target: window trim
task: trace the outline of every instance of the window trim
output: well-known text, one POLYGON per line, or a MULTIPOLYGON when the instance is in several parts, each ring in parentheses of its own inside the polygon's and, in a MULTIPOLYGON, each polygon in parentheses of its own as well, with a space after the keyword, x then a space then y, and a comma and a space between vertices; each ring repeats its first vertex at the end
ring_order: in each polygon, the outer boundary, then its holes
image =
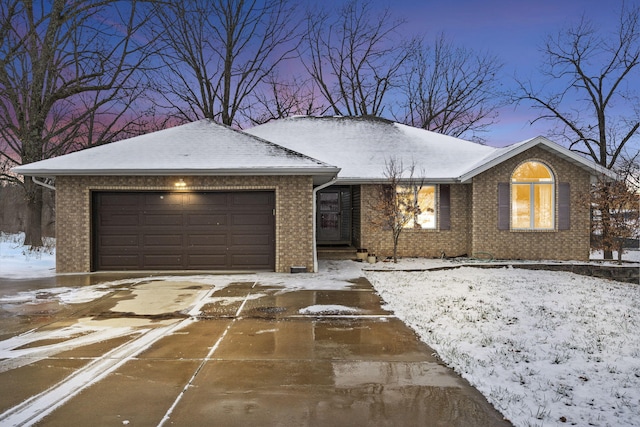
POLYGON ((556 224, 558 217, 556 210, 558 206, 557 199, 557 186, 558 184, 555 172, 546 162, 538 159, 529 159, 518 164, 513 170, 510 176, 509 185, 509 207, 510 229, 514 231, 556 231, 556 224), (535 227, 536 218, 535 211, 536 204, 535 199, 536 186, 541 185, 551 185, 551 226, 549 227, 535 227), (514 185, 529 185, 529 227, 514 227, 514 185), (537 163, 543 166, 549 173, 551 177, 551 181, 538 181, 530 180, 514 181, 513 177, 518 169, 528 163, 537 163))

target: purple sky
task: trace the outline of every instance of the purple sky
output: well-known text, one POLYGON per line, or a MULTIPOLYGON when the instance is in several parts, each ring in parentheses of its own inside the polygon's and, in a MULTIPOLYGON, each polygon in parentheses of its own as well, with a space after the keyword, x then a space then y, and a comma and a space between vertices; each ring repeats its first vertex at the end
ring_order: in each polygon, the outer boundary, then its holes
MULTIPOLYGON (((616 28, 623 0, 444 0, 376 0, 382 7, 389 6, 395 15, 406 20, 407 34, 424 34, 428 41, 443 31, 449 39, 459 45, 481 51, 486 50, 499 57, 504 64, 504 84, 508 87, 513 85, 512 76, 527 77, 531 76, 541 61, 539 49, 545 36, 555 34, 561 29, 576 23, 583 15, 609 33, 616 28)), ((513 105, 502 109, 498 121, 485 136, 489 145, 502 146, 539 135, 545 135, 550 126, 551 122, 541 122, 532 127, 528 122, 537 116, 528 106, 521 105, 514 111, 513 105)), ((640 70, 636 70, 635 79, 640 88, 640 70)), ((635 4, 640 0, 625 0, 628 5, 635 4)), ((636 149, 640 146, 636 137, 636 149)))

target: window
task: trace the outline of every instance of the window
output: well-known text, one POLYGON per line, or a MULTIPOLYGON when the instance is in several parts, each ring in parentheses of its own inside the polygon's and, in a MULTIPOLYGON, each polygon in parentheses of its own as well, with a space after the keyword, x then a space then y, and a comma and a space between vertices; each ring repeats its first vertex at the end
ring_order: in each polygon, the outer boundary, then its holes
POLYGON ((553 175, 548 167, 539 162, 531 161, 519 165, 511 176, 511 223, 512 229, 546 230, 554 228, 554 215, 555 211, 554 200, 554 191, 555 185, 553 175))
POLYGON ((398 187, 397 192, 401 205, 410 206, 405 209, 405 212, 408 216, 403 228, 418 229, 436 229, 436 223, 435 203, 436 193, 436 187, 433 185, 425 185, 420 187, 416 186, 410 187, 398 187))

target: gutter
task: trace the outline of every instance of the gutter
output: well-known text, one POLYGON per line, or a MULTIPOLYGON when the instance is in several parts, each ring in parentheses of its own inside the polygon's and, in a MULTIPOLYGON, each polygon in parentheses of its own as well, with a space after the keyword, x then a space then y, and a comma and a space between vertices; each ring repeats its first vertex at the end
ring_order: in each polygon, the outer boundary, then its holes
POLYGON ((268 176, 291 175, 318 175, 333 176, 338 173, 340 169, 332 166, 312 167, 266 167, 246 168, 242 167, 238 168, 229 168, 209 169, 197 168, 191 169, 187 168, 177 169, 166 168, 142 169, 131 168, 123 169, 92 169, 60 168, 30 168, 31 164, 12 168, 13 172, 23 175, 56 176, 177 176, 268 176))
POLYGON ((313 273, 318 273, 317 244, 317 195, 318 191, 328 187, 335 184, 337 179, 337 175, 335 175, 330 181, 317 187, 313 189, 313 195, 312 202, 313 200, 312 219, 312 232, 313 236, 312 240, 313 256, 313 273))
POLYGON ((56 190, 55 186, 53 186, 44 182, 45 181, 38 181, 36 177, 37 176, 32 176, 32 181, 36 184, 51 190, 56 191, 56 190))
MULTIPOLYGON (((335 184, 346 185, 355 185, 388 184, 388 178, 348 178, 340 177, 335 184)), ((433 178, 416 176, 412 178, 400 178, 399 182, 415 182, 416 180, 431 184, 457 184, 461 181, 457 178, 433 178)))

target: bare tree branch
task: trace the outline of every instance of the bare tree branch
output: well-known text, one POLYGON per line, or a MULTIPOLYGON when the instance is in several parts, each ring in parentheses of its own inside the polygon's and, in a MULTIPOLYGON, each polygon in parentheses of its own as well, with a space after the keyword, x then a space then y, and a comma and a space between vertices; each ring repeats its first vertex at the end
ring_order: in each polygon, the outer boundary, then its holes
MULTIPOLYGON (((132 100, 139 91, 138 71, 148 57, 147 42, 137 38, 148 18, 140 1, 125 3, 110 0, 54 0, 48 4, 22 0, 9 0, 0 4, 0 138, 0 158, 13 165, 25 164, 63 154, 70 149, 105 142, 106 133, 96 140, 95 125, 102 123, 103 115, 117 109, 120 119, 131 110, 132 100), (93 122, 93 131, 87 132, 87 122, 93 122)), ((41 246, 42 188, 27 180, 21 183, 25 189, 28 202, 28 219, 24 243, 36 246, 41 246)), ((2 178, 18 181, 5 171, 2 178)), ((116 119, 118 126, 127 124, 116 119)))
POLYGON ((601 35, 592 24, 583 18, 577 25, 560 32, 557 36, 548 38, 543 48, 546 60, 541 69, 541 74, 549 80, 549 87, 533 88, 531 84, 519 81, 519 90, 513 99, 517 102, 526 102, 541 111, 537 120, 550 120, 558 125, 553 135, 565 141, 570 149, 586 155, 602 166, 610 169, 615 167, 626 147, 638 140, 638 131, 640 124, 637 89, 626 86, 630 76, 638 73, 640 61, 640 6, 622 8, 616 37, 608 38, 601 35))
POLYGON ((313 82, 309 81, 300 81, 295 78, 288 82, 280 79, 278 75, 274 73, 265 80, 267 88, 252 95, 255 100, 249 108, 243 113, 248 119, 252 125, 262 124, 274 119, 279 119, 289 117, 293 115, 323 115, 328 109, 318 101, 314 91, 313 82))
POLYGON ((614 250, 618 255, 618 262, 621 263, 622 257, 627 241, 637 240, 640 236, 640 195, 637 183, 638 164, 633 162, 625 162, 620 170, 620 179, 616 181, 604 178, 598 180, 590 194, 590 204, 592 208, 592 231, 593 235, 592 248, 603 250, 605 259, 610 259, 614 250))
POLYGON ((413 222, 418 228, 417 216, 421 213, 418 197, 424 182, 414 177, 415 171, 415 163, 405 168, 402 162, 394 158, 390 158, 385 164, 385 171, 386 183, 376 185, 376 196, 371 202, 371 209, 374 214, 372 220, 373 224, 383 229, 390 230, 393 241, 393 261, 397 264, 397 252, 400 235, 405 228, 413 222))
POLYGON ((307 71, 316 83, 320 92, 336 115, 363 116, 381 116, 384 110, 386 93, 397 84, 400 70, 410 53, 413 42, 401 42, 397 33, 403 21, 393 20, 389 9, 384 10, 378 17, 373 14, 371 1, 365 0, 350 0, 339 12, 337 16, 324 12, 310 11, 307 18, 307 31, 305 36, 306 52, 303 62, 307 71))
POLYGON ((400 87, 401 99, 399 109, 394 115, 397 120, 409 125, 457 137, 470 133, 476 136, 494 122, 497 117, 497 109, 500 105, 498 92, 499 80, 498 74, 502 66, 495 56, 487 54, 477 54, 469 50, 455 46, 446 40, 445 36, 441 34, 432 47, 419 47, 407 62, 408 70, 404 78, 404 84, 400 87))
POLYGON ((158 58, 165 66, 158 76, 163 85, 158 91, 163 102, 160 107, 167 108, 184 122, 205 118, 217 120, 228 125, 239 125, 238 114, 249 106, 250 97, 256 90, 281 63, 295 56, 300 39, 293 19, 296 4, 289 0, 276 0, 265 2, 254 0, 187 0, 158 5, 159 26, 157 30, 161 45, 158 58))

